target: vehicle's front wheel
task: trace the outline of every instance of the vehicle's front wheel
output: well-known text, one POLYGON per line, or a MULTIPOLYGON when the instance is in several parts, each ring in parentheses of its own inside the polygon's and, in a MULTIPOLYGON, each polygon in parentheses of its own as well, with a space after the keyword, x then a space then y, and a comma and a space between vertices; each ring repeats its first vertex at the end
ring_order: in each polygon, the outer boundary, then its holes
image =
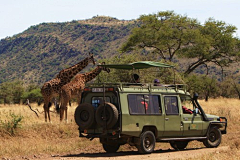
POLYGON ((171 147, 175 149, 176 150, 182 150, 186 148, 188 144, 188 141, 171 141, 170 143, 171 147))
POLYGON ((137 148, 139 153, 148 154, 153 152, 155 147, 155 143, 156 141, 155 136, 152 131, 146 131, 142 133, 140 137, 140 144, 136 145, 137 148))
POLYGON ((221 132, 218 127, 214 126, 215 127, 211 127, 207 135, 207 139, 203 141, 203 143, 207 148, 211 148, 218 147, 221 142, 221 132))
POLYGON ((108 153, 113 153, 117 152, 118 148, 119 150, 120 145, 118 144, 111 144, 111 145, 103 143, 102 145, 103 145, 104 150, 108 153))

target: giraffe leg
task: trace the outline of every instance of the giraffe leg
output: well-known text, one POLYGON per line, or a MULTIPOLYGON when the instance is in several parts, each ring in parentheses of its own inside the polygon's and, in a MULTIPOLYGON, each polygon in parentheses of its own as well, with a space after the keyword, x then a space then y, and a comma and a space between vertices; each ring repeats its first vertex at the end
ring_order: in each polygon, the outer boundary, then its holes
POLYGON ((46 123, 47 121, 47 109, 45 103, 43 107, 44 108, 45 120, 46 123))
POLYGON ((62 121, 64 117, 65 108, 67 107, 68 100, 64 99, 61 101, 60 112, 60 121, 62 121))
POLYGON ((43 105, 45 117, 45 122, 49 121, 47 120, 49 116, 48 109, 48 102, 44 102, 44 107, 43 105))
POLYGON ((49 121, 50 122, 51 122, 50 113, 51 102, 49 102, 47 106, 47 114, 49 121))
POLYGON ((82 90, 78 95, 78 99, 77 102, 79 106, 81 102, 81 96, 82 90))
POLYGON ((60 121, 62 121, 63 117, 62 119, 63 115, 63 103, 61 101, 60 110, 60 121))
POLYGON ((68 107, 66 106, 64 110, 65 110, 65 122, 68 123, 67 114, 68 107))
POLYGON ((64 109, 63 111, 63 106, 61 104, 60 109, 60 121, 64 120, 63 119, 64 109))
POLYGON ((51 122, 50 116, 50 112, 49 109, 51 107, 50 96, 45 96, 44 99, 44 107, 43 105, 45 116, 45 121, 46 123, 48 118, 49 122, 51 122))

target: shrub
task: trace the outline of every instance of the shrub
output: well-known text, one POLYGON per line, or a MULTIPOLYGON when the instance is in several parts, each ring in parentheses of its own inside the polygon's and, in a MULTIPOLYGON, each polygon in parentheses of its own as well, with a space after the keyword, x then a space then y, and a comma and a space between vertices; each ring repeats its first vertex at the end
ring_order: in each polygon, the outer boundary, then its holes
POLYGON ((12 136, 13 136, 17 133, 17 129, 20 128, 21 128, 21 124, 23 117, 24 116, 13 114, 15 113, 9 112, 9 115, 7 115, 7 120, 3 121, 4 120, 0 120, 0 129, 5 132, 12 136))

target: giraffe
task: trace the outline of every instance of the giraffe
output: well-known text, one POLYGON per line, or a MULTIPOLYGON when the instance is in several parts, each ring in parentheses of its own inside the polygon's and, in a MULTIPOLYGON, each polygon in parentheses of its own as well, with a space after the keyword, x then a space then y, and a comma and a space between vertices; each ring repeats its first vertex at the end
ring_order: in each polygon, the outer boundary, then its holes
POLYGON ((89 63, 93 63, 95 66, 95 63, 92 52, 88 54, 90 55, 78 63, 66 69, 61 70, 57 76, 53 79, 47 82, 45 82, 41 89, 41 93, 43 97, 44 101, 44 107, 43 105, 45 116, 45 122, 47 122, 47 117, 50 123, 51 122, 50 113, 49 108, 50 110, 51 104, 51 99, 59 95, 60 91, 61 91, 61 87, 71 81, 72 78, 79 72, 86 67, 89 63))
MULTIPOLYGON (((110 69, 102 66, 97 66, 97 68, 96 68, 90 72, 82 74, 77 74, 73 80, 61 88, 60 99, 61 103, 60 110, 60 121, 64 120, 63 119, 64 114, 65 112, 65 120, 67 123, 67 105, 71 98, 74 96, 78 98, 78 104, 80 104, 81 98, 81 92, 82 94, 84 87, 85 89, 85 84, 89 81, 93 79, 98 75, 99 75, 102 70, 106 71, 108 74, 110 71, 110 69)), ((105 64, 104 62, 101 64, 105 64)))

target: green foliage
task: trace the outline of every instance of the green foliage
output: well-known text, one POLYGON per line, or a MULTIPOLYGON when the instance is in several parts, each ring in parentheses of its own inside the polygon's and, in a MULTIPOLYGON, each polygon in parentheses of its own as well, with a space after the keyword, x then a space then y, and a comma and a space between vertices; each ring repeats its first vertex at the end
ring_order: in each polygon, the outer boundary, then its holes
POLYGON ((5 63, 0 63, 0 83, 8 81, 12 81, 15 79, 22 79, 27 83, 32 81, 38 84, 42 84, 51 79, 66 66, 70 66, 75 64, 87 56, 88 52, 93 52, 96 59, 101 58, 109 57, 113 54, 117 53, 121 45, 125 41, 125 37, 128 36, 132 28, 134 28, 137 24, 132 21, 127 22, 118 20, 110 17, 93 17, 95 18, 83 21, 75 21, 63 23, 44 23, 30 27, 25 31, 15 36, 4 39, 0 41, 0 61, 5 63))
POLYGON ((23 116, 14 114, 13 112, 9 112, 7 115, 6 113, 4 114, 8 116, 5 118, 9 119, 4 121, 0 119, 0 124, 1 130, 7 133, 12 136, 13 136, 17 133, 17 129, 20 128, 21 128, 21 123, 23 119, 23 116))
POLYGON ((187 74, 191 73, 192 71, 198 67, 203 64, 207 66, 210 62, 215 64, 216 65, 221 67, 225 67, 234 62, 238 61, 240 54, 239 50, 240 48, 238 44, 240 43, 239 39, 235 38, 234 37, 234 32, 235 34, 237 28, 234 26, 228 25, 224 22, 220 21, 217 21, 213 19, 208 19, 203 26, 199 27, 200 35, 199 37, 195 39, 194 45, 187 47, 182 50, 184 57, 191 58, 197 58, 197 60, 192 63, 185 72, 187 74))
POLYGON ((9 82, 5 82, 0 84, 0 99, 5 103, 3 104, 7 103, 9 104, 12 103, 20 103, 21 99, 21 97, 24 91, 23 82, 19 80, 14 80, 16 81, 9 82))
POLYGON ((22 94, 22 98, 25 102, 28 98, 30 102, 38 102, 38 103, 42 101, 42 97, 41 90, 40 88, 34 88, 36 89, 32 89, 28 91, 24 92, 23 96, 22 94))
POLYGON ((234 34, 237 28, 234 26, 228 25, 224 22, 211 19, 207 20, 203 26, 195 19, 189 18, 186 16, 177 15, 172 11, 167 11, 165 12, 158 12, 157 14, 143 15, 139 19, 142 23, 140 27, 134 28, 127 42, 122 45, 121 51, 123 52, 130 51, 134 49, 146 49, 151 52, 156 53, 159 57, 165 61, 173 61, 177 57, 192 58, 193 62, 190 63, 188 67, 185 71, 185 75, 189 74, 198 67, 202 65, 208 66, 211 62, 221 67, 227 66, 232 63, 239 59, 240 55, 239 48, 240 39, 234 38, 234 34))
POLYGON ((211 78, 205 75, 200 75, 192 74, 185 78, 186 83, 188 86, 188 90, 191 94, 196 93, 198 93, 199 94, 201 98, 205 98, 206 102, 210 96, 213 97, 218 97, 219 95, 219 84, 216 79, 216 78, 213 77, 211 78))
MULTIPOLYGON (((32 26, 22 33, 17 35, 0 40, 0 81, 0 103, 19 103, 23 100, 28 99, 32 102, 40 102, 42 99, 40 92, 39 85, 55 77, 56 74, 63 69, 75 64, 87 56, 88 52, 93 52, 96 60, 105 62, 118 64, 123 63, 129 63, 142 60, 169 62, 179 68, 180 74, 186 76, 194 71, 200 74, 205 74, 209 69, 215 72, 208 72, 213 75, 217 75, 218 81, 222 79, 221 70, 226 66, 239 59, 240 40, 233 37, 237 27, 229 25, 224 22, 211 19, 208 20, 202 25, 195 19, 179 15, 171 11, 154 14, 140 16, 139 20, 125 21, 109 17, 97 16, 87 20, 61 23, 43 23, 38 25, 32 26), (36 87, 32 86, 28 88, 28 83, 36 83, 36 87), (118 55, 119 51, 126 52, 118 55), (21 82, 14 81, 21 78, 21 82), (182 62, 180 58, 186 58, 182 62), (215 66, 220 66, 219 69, 215 66)), ((141 82, 152 82, 156 77, 163 83, 173 83, 172 74, 175 74, 170 70, 157 70, 150 69, 146 70, 136 70, 130 71, 112 70, 110 75, 102 71, 99 80, 114 82, 122 82, 131 80, 133 72, 139 74, 141 78, 141 82), (145 74, 149 72, 155 72, 155 74, 145 74)), ((187 81, 192 90, 200 91, 204 98, 209 94, 215 96, 211 91, 215 91, 219 95, 226 96, 240 94, 238 87, 239 80, 234 84, 230 84, 237 87, 229 87, 226 82, 223 86, 226 90, 222 92, 211 86, 221 86, 221 84, 214 82, 212 78, 208 80, 200 76, 187 81), (206 89, 207 85, 210 88, 206 89)), ((236 66, 236 77, 239 69, 236 66)), ((91 66, 84 70, 83 72, 88 71, 91 66)))
POLYGON ((14 104, 18 103, 19 105, 22 101, 26 101, 26 99, 28 99, 33 102, 40 102, 42 101, 42 97, 39 86, 33 84, 29 84, 28 86, 23 83, 23 81, 15 80, 16 81, 5 82, 1 84, 0 85, 0 103, 9 104, 14 104))
POLYGON ((148 48, 152 52, 157 53, 162 59, 172 61, 174 56, 177 54, 180 54, 180 49, 187 45, 192 41, 193 37, 197 35, 198 33, 197 27, 201 24, 195 19, 191 19, 185 16, 178 15, 171 11, 167 11, 165 12, 158 12, 157 14, 143 15, 139 19, 142 23, 140 27, 134 28, 127 42, 123 45, 121 50, 124 52, 129 50, 136 49, 148 48))

